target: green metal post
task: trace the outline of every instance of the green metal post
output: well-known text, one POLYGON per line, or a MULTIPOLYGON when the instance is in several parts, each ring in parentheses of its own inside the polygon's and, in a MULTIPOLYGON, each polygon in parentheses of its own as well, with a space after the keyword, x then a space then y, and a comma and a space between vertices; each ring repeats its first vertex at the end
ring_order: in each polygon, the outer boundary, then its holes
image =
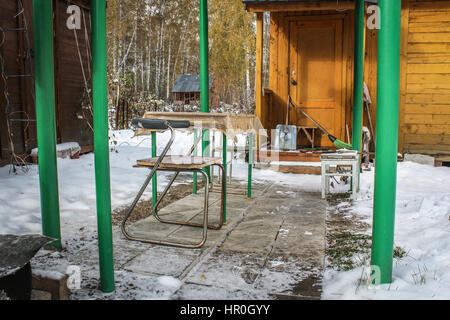
POLYGON ((224 176, 222 177, 225 181, 225 188, 224 207, 224 222, 227 222, 227 156, 228 146, 228 142, 226 134, 223 133, 223 165, 225 169, 224 172, 224 176))
POLYGON ((96 186, 97 208, 98 240, 101 284, 101 288, 106 294, 115 291, 114 274, 114 262, 112 236, 111 201, 110 174, 109 149, 108 120, 107 77, 107 52, 106 29, 106 0, 91 0, 92 29, 92 67, 93 105, 95 164, 95 174, 96 186))
MULTIPOLYGON (((201 90, 201 112, 206 113, 210 113, 209 98, 209 50, 208 27, 208 0, 200 0, 200 56, 201 90)), ((210 154, 210 136, 209 131, 205 130, 203 131, 202 150, 202 155, 207 158, 210 154)), ((210 177, 210 169, 208 166, 205 170, 210 177)))
POLYGON ((378 94, 376 140, 376 157, 373 224, 372 265, 373 270, 379 270, 377 277, 381 284, 392 282, 393 253, 396 198, 397 166, 398 142, 399 112, 400 68, 401 15, 401 1, 381 0, 379 2, 381 17, 381 28, 378 32, 378 94))
MULTIPOLYGON (((193 177, 194 175, 193 184, 193 194, 197 194, 198 192, 198 177, 197 172, 194 172, 193 177)), ((194 129, 194 144, 197 140, 198 134, 198 130, 196 129, 194 129)), ((193 155, 196 156, 197 156, 198 152, 197 151, 198 148, 196 147, 194 150, 193 155)))
POLYGON ((249 135, 249 150, 248 169, 248 194, 247 196, 250 200, 252 196, 252 176, 253 162, 254 158, 253 151, 254 135, 255 134, 251 133, 249 135))
POLYGON ((362 151, 362 128, 363 106, 363 86, 364 64, 364 32, 365 28, 364 11, 364 0, 356 0, 355 5, 355 42, 354 65, 355 63, 354 72, 354 91, 353 114, 353 127, 352 140, 353 150, 360 152, 362 151))
MULTIPOLYGON (((152 179, 152 210, 154 211, 157 201, 157 174, 156 171, 152 179)), ((156 132, 152 131, 154 132, 151 132, 152 140, 152 157, 157 157, 157 147, 156 132)))
MULTIPOLYGON (((354 72, 353 119, 352 145, 354 150, 357 150, 361 155, 362 149, 362 133, 363 111, 363 99, 364 55, 365 18, 365 7, 364 0, 355 0, 355 33, 354 72)), ((358 175, 360 175, 360 168, 358 168, 358 175)), ((359 184, 355 187, 359 190, 359 184)), ((352 178, 351 184, 355 183, 352 178)), ((361 181, 359 177, 357 181, 361 181)))
POLYGON ((58 240, 51 244, 57 248, 61 248, 60 212, 59 201, 57 163, 56 144, 55 90, 54 77, 54 58, 53 35, 53 14, 52 1, 42 0, 33 0, 34 39, 36 107, 37 130, 39 157, 39 171, 41 202, 42 230, 44 235, 58 240))

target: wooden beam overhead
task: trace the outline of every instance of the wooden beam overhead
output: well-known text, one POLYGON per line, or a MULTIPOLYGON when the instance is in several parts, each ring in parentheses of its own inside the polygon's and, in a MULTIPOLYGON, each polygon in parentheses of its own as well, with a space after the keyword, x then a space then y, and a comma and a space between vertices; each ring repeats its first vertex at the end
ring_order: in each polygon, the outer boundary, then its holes
POLYGON ((334 0, 332 1, 328 1, 300 2, 275 2, 253 3, 246 3, 245 6, 247 11, 252 12, 277 12, 300 11, 327 10, 352 10, 355 6, 353 1, 346 0, 342 0, 338 1, 334 0))

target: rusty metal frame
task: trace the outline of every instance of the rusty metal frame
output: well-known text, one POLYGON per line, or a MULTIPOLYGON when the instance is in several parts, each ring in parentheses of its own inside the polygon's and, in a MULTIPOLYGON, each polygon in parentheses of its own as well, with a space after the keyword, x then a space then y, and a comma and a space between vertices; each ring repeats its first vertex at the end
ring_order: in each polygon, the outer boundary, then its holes
MULTIPOLYGON (((208 219, 209 203, 210 181, 205 169, 191 169, 169 168, 159 168, 159 167, 174 141, 175 135, 174 129, 166 122, 167 127, 171 130, 171 137, 165 148, 150 172, 124 218, 121 225, 122 232, 127 239, 140 242, 161 245, 193 249, 202 247, 206 243, 208 229, 216 230, 220 230, 224 223, 224 216, 226 189, 226 179, 223 179, 221 197, 221 205, 219 221, 218 225, 208 225, 208 219), (170 171, 175 173, 171 180, 166 187, 161 196, 158 200, 153 210, 154 217, 161 223, 203 228, 203 235, 201 241, 195 244, 189 244, 159 240, 155 240, 135 237, 129 234, 126 228, 126 223, 131 215, 150 182, 157 171, 170 171), (158 207, 163 199, 166 195, 176 179, 181 172, 188 172, 199 173, 203 175, 205 179, 205 192, 203 214, 203 223, 172 221, 162 219, 158 214, 158 207)), ((225 175, 225 167, 221 164, 213 164, 222 170, 223 178, 225 175)), ((196 142, 190 152, 192 152, 195 148, 196 142)))

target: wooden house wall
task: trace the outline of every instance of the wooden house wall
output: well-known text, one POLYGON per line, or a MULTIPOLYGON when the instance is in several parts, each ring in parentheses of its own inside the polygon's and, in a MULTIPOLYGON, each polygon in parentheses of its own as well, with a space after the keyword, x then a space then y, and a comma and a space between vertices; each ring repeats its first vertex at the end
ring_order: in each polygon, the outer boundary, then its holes
MULTIPOLYGON (((54 7, 54 22, 55 80, 57 133, 58 143, 75 141, 84 146, 89 146, 93 144, 93 135, 88 126, 86 120, 78 119, 81 112, 80 101, 85 90, 83 76, 74 31, 67 29, 66 23, 69 16, 66 12, 68 4, 72 3, 81 5, 84 16, 82 20, 82 29, 77 31, 81 57, 83 62, 87 81, 90 82, 90 70, 85 32, 90 36, 90 18, 87 1, 76 1, 52 0, 54 7), (86 31, 84 21, 86 21, 86 31)), ((32 93, 34 89, 30 78, 9 78, 7 81, 9 96, 14 113, 14 118, 26 118, 35 119, 35 108, 32 93)), ((30 68, 26 59, 23 32, 7 32, 5 44, 0 48, 8 74, 18 74, 29 73, 30 68)), ((36 123, 15 123, 12 127, 15 150, 16 154, 25 154, 37 146, 36 123)), ((22 16, 15 17, 19 11, 18 1, 0 1, 0 25, 3 29, 23 26, 22 16)), ((0 80, 0 166, 9 160, 9 151, 5 109, 4 83, 0 80)), ((33 31, 32 0, 23 0, 30 38, 30 46, 33 51, 33 31)), ((90 113, 86 112, 88 118, 90 113)))
POLYGON ((401 134, 400 141, 405 152, 411 153, 434 154, 450 154, 450 1, 428 1, 410 0, 408 9, 404 13, 408 24, 405 28, 409 31, 405 35, 405 65, 402 73, 405 91, 404 103, 401 107, 401 134))
MULTIPOLYGON (((402 22, 400 112, 399 151, 403 153, 418 153, 434 155, 441 154, 450 154, 450 1, 422 0, 402 0, 402 22)), ((285 122, 286 114, 286 100, 289 88, 289 70, 289 20, 296 17, 321 15, 330 17, 339 13, 335 11, 304 11, 302 12, 271 12, 270 59, 269 84, 263 102, 261 119, 265 127, 271 129, 285 122)), ((377 73, 378 31, 366 29, 365 44, 364 80, 368 86, 372 101, 370 112, 374 127, 376 127, 377 85, 377 73)), ((354 45, 353 40, 353 11, 347 9, 344 27, 344 39, 348 39, 344 45, 344 57, 347 71, 343 80, 346 84, 345 111, 345 123, 349 125, 350 133, 352 124, 353 56, 354 45)), ((364 111, 364 126, 369 126, 367 115, 364 111)))
POLYGON ((55 72, 56 94, 57 123, 58 143, 72 142, 74 141, 83 146, 89 146, 93 144, 93 134, 89 127, 87 121, 92 122, 90 111, 81 109, 81 100, 83 95, 86 91, 84 78, 85 76, 89 87, 91 82, 90 51, 90 13, 86 8, 81 7, 81 30, 76 30, 76 38, 74 31, 67 28, 66 23, 68 16, 66 12, 67 8, 67 1, 58 0, 54 0, 55 20, 54 26, 55 36, 55 72), (80 59, 80 54, 84 70, 84 77, 80 59), (88 119, 80 119, 83 114, 88 119))
MULTIPOLYGON (((1 145, 0 159, 7 159, 9 156, 9 135, 7 129, 6 100, 5 94, 7 93, 9 99, 10 105, 11 118, 26 118, 35 119, 34 106, 32 100, 32 85, 31 78, 13 78, 11 77, 6 80, 6 86, 4 79, 0 77, 0 147, 1 145)), ((19 32, 11 31, 4 33, 4 42, 0 50, 2 55, 5 74, 10 75, 17 75, 31 72, 27 59, 25 42, 23 37, 19 37, 19 32)), ((36 144, 35 123, 28 123, 14 122, 11 126, 12 139, 14 144, 16 153, 21 154, 36 144)), ((23 27, 23 16, 19 16, 18 20, 15 17, 19 11, 18 1, 2 1, 0 4, 0 27, 5 30, 23 27)), ((23 1, 27 22, 29 28, 32 28, 32 17, 31 0, 23 1)), ((32 33, 30 33, 30 41, 33 41, 32 33)))

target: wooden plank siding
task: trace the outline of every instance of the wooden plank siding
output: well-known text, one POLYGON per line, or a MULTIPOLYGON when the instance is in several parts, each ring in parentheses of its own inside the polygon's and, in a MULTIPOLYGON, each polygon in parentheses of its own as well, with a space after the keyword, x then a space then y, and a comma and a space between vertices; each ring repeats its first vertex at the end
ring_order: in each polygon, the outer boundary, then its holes
POLYGON ((91 79, 89 51, 90 43, 90 11, 81 7, 81 30, 76 30, 76 38, 74 31, 67 28, 66 23, 68 16, 66 12, 67 8, 67 1, 54 0, 55 21, 54 25, 55 31, 55 72, 58 143, 73 142, 77 142, 82 146, 88 146, 93 144, 93 134, 87 122, 88 121, 92 124, 91 113, 87 110, 82 111, 81 106, 82 97, 85 92, 85 85, 81 61, 83 65, 86 80, 89 86, 91 79), (80 119, 81 115, 85 115, 87 119, 80 119), (86 31, 88 35, 88 39, 86 39, 86 31))
MULTIPOLYGON (((54 7, 54 33, 56 110, 58 142, 77 142, 84 146, 90 146, 93 142, 93 135, 87 127, 86 121, 77 118, 81 110, 81 97, 85 90, 77 47, 73 30, 67 30, 66 23, 68 17, 67 10, 67 5, 74 4, 82 5, 88 32, 90 35, 90 14, 88 9, 89 1, 85 0, 72 1, 60 0, 52 0, 54 7)), ((35 119, 35 108, 32 96, 33 87, 30 78, 9 78, 7 82, 10 100, 14 114, 12 118, 21 119, 35 119)), ((11 74, 22 74, 30 72, 26 55, 26 45, 23 32, 7 32, 6 40, 0 50, 4 58, 6 73, 11 74)), ((37 146, 36 123, 22 123, 18 122, 12 126, 14 146, 16 154, 24 154, 28 153, 37 146)), ((19 15, 18 1, 0 1, 0 27, 4 29, 23 27, 23 15, 19 15)), ((4 83, 0 80, 0 164, 8 163, 10 151, 6 122, 4 90, 4 83)), ((81 55, 86 73, 87 81, 90 82, 88 51, 86 47, 84 23, 82 18, 82 30, 77 31, 81 55)), ((33 23, 32 0, 23 0, 30 38, 30 46, 33 53, 33 23)))
MULTIPOLYGON (((5 159, 9 159, 10 150, 9 135, 7 128, 7 121, 5 92, 7 92, 10 105, 10 114, 13 119, 35 119, 34 108, 32 105, 32 87, 31 78, 15 78, 11 77, 6 80, 6 88, 3 79, 0 82, 0 158, 5 159)), ((5 41, 0 49, 3 59, 4 70, 6 75, 17 75, 31 72, 27 59, 24 37, 19 36, 21 32, 13 31, 5 32, 5 41)), ((12 140, 16 154, 24 154, 34 146, 36 142, 35 125, 31 123, 15 122, 10 125, 12 140)), ((23 15, 14 18, 19 11, 18 1, 2 1, 0 5, 0 26, 3 30, 23 27, 23 15)), ((31 0, 27 0, 23 2, 28 25, 32 30, 32 11, 31 0)), ((30 40, 33 41, 32 34, 30 40)))
POLYGON ((404 110, 400 129, 403 146, 402 151, 407 153, 442 154, 450 154, 450 1, 426 1, 410 0, 408 16, 407 53, 406 71, 401 73, 406 77, 406 94, 403 108, 404 110))

